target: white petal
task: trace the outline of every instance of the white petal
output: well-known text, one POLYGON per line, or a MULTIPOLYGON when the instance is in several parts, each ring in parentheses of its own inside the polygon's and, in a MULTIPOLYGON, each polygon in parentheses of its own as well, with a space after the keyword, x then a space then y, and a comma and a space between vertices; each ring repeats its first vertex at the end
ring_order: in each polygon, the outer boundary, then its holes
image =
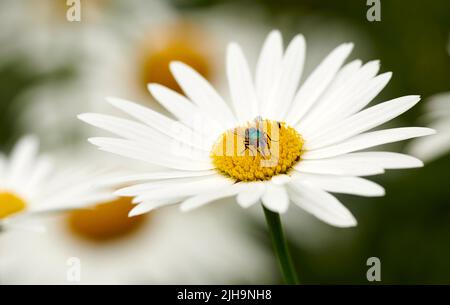
POLYGON ((350 99, 349 98, 346 104, 346 107, 342 107, 338 113, 339 114, 339 118, 343 118, 349 115, 351 115, 359 111, 368 105, 384 88, 389 82, 392 77, 392 72, 387 72, 377 76, 369 81, 368 85, 361 91, 356 94, 350 99))
POLYGON ((40 157, 36 162, 32 170, 28 175, 28 179, 27 183, 24 183, 23 186, 27 191, 27 192, 32 193, 38 190, 41 182, 46 181, 46 179, 49 175, 52 169, 53 169, 53 165, 49 158, 45 157, 40 157))
POLYGON ((339 91, 344 91, 349 90, 345 87, 349 84, 354 85, 354 82, 360 77, 362 62, 359 58, 348 63, 342 67, 336 75, 332 82, 327 90, 327 97, 332 91, 335 96, 339 91))
POLYGON ((334 193, 340 193, 371 197, 384 196, 385 192, 383 187, 369 180, 357 177, 335 176, 324 175, 306 174, 298 174, 294 180, 290 183, 296 184, 299 181, 306 181, 326 191, 334 193))
POLYGON ((429 162, 448 153, 450 150, 450 134, 449 129, 445 130, 435 129, 439 132, 437 134, 429 137, 416 140, 409 146, 408 151, 409 153, 422 159, 429 162))
POLYGON ((354 163, 355 162, 365 162, 370 164, 374 164, 385 169, 395 169, 414 168, 423 166, 423 162, 417 158, 407 155, 398 153, 390 152, 375 151, 371 152, 360 152, 347 154, 333 158, 337 161, 348 162, 354 163))
POLYGON ((213 175, 217 172, 213 170, 205 171, 183 171, 169 170, 171 171, 156 172, 118 177, 110 178, 105 179, 99 182, 99 185, 104 186, 110 186, 128 183, 140 181, 151 180, 174 179, 178 178, 199 177, 213 175))
POLYGON ((305 149, 312 150, 316 149, 340 142, 358 134, 364 132, 380 125, 394 118, 410 109, 419 102, 420 98, 419 96, 406 96, 388 101, 377 105, 362 111, 320 132, 317 136, 308 138, 305 149))
POLYGON ((270 181, 275 184, 278 185, 283 185, 289 182, 291 178, 290 175, 285 174, 281 174, 279 175, 273 176, 270 181))
POLYGON ((364 160, 340 159, 339 160, 339 156, 334 158, 323 159, 315 160, 302 160, 296 165, 294 167, 295 170, 301 173, 324 174, 330 175, 351 176, 367 176, 380 174, 384 173, 383 167, 376 163, 364 160))
POLYGON ((9 181, 13 184, 23 182, 22 179, 28 178, 30 168, 37 153, 39 145, 39 142, 37 138, 33 136, 26 136, 19 140, 13 149, 11 154, 9 166, 8 171, 8 175, 9 181))
POLYGON ((109 192, 85 192, 84 194, 80 192, 74 192, 76 198, 71 197, 67 196, 62 196, 51 200, 47 202, 43 202, 30 208, 30 212, 34 213, 53 212, 59 212, 66 211, 83 208, 96 204, 103 202, 108 202, 117 199, 117 197, 109 192))
POLYGON ((303 183, 290 184, 290 197, 293 202, 306 211, 321 220, 331 225, 339 227, 351 227, 357 225, 357 221, 347 208, 342 205, 334 196, 306 182, 301 182, 303 183))
POLYGON ((153 181, 139 183, 124 187, 114 192, 117 196, 128 197, 133 197, 147 191, 177 185, 188 183, 201 183, 201 182, 211 178, 211 176, 204 177, 190 177, 169 179, 157 180, 151 180, 153 181))
POLYGON ((353 44, 342 44, 331 52, 311 74, 299 90, 295 97, 290 111, 286 119, 286 122, 291 125, 295 125, 310 109, 327 87, 333 79, 340 68, 350 53, 353 47, 353 44))
POLYGON ((182 170, 207 170, 215 168, 210 161, 203 161, 191 159, 185 156, 177 155, 171 153, 171 149, 163 152, 155 147, 150 147, 144 143, 139 143, 127 140, 111 138, 90 138, 89 141, 93 144, 99 147, 100 150, 107 151, 119 155, 134 159, 169 168, 172 168, 182 170))
POLYGON ((203 192, 207 192, 213 190, 220 191, 221 188, 225 187, 234 183, 234 181, 225 178, 220 176, 212 176, 212 177, 203 179, 198 181, 188 182, 175 182, 163 187, 158 188, 149 190, 142 193, 142 195, 135 197, 134 202, 139 202, 151 200, 170 199, 170 198, 196 195, 203 192))
POLYGON ((287 49, 281 64, 281 69, 276 84, 276 89, 268 104, 268 110, 267 114, 272 118, 276 120, 284 120, 286 113, 290 107, 299 84, 303 69, 305 56, 305 41, 303 35, 297 35, 292 40, 287 49))
POLYGON ((280 213, 284 213, 287 211, 289 204, 289 198, 286 190, 284 186, 276 185, 272 183, 267 183, 265 192, 261 198, 263 203, 266 208, 274 212, 280 213))
POLYGON ((208 81, 204 79, 201 75, 190 67, 180 62, 171 62, 170 68, 176 80, 186 95, 206 113, 212 117, 216 121, 220 122, 223 127, 227 128, 235 125, 236 121, 229 107, 222 98, 209 83, 208 81))
POLYGON ((248 121, 256 117, 258 113, 258 103, 255 90, 247 61, 239 45, 232 43, 228 46, 227 55, 227 73, 230 90, 235 112, 239 121, 244 122, 248 121))
POLYGON ((377 131, 361 134, 338 144, 316 150, 308 151, 302 155, 302 159, 316 159, 329 158, 347 153, 364 149, 380 145, 404 140, 416 137, 419 137, 434 134, 434 130, 428 128, 414 127, 406 127, 404 128, 396 128, 377 131))
POLYGON ((334 79, 323 95, 313 107, 309 113, 297 125, 302 132, 303 135, 310 125, 314 125, 320 117, 327 113, 329 108, 334 107, 337 102, 344 99, 352 92, 354 92, 356 83, 359 75, 362 62, 359 60, 355 60, 345 65, 342 69, 341 68, 334 79))
POLYGON ((128 215, 130 217, 138 216, 149 212, 155 209, 175 203, 174 200, 161 200, 157 201, 143 202, 139 204, 130 211, 128 215))
MULTIPOLYGON (((352 79, 347 82, 347 84, 342 86, 343 90, 336 96, 330 96, 331 100, 321 108, 317 108, 306 116, 303 121, 299 121, 298 127, 305 136, 309 137, 353 114, 364 108, 386 85, 391 78, 392 73, 388 72, 375 77, 376 78, 369 78, 375 69, 371 67, 366 68, 367 64, 358 72, 354 75, 352 79)), ((378 67, 377 61, 375 66, 378 67)))
POLYGON ((258 202, 261 198, 265 191, 265 184, 262 182, 249 182, 251 183, 246 183, 245 187, 241 190, 237 196, 237 201, 240 206, 244 208, 247 208, 258 202))
POLYGON ((108 115, 88 113, 78 115, 79 119, 91 125, 102 129, 124 138, 140 142, 141 141, 161 147, 170 147, 173 143, 178 142, 197 150, 207 152, 209 151, 204 144, 200 137, 188 130, 188 134, 182 135, 181 133, 185 130, 179 130, 180 134, 175 134, 175 123, 172 126, 173 133, 167 131, 163 133, 146 125, 132 121, 108 115))
POLYGON ((182 143, 192 143, 193 146, 206 148, 209 143, 204 143, 203 138, 184 125, 177 121, 175 121, 151 109, 126 100, 115 98, 107 98, 107 101, 111 103, 114 106, 158 131, 182 143))
POLYGON ((158 84, 149 84, 148 89, 157 101, 159 102, 175 116, 180 121, 191 129, 204 135, 209 135, 215 139, 222 131, 219 124, 212 120, 205 114, 201 110, 198 106, 194 105, 189 99, 175 91, 158 84))
POLYGON ((362 84, 360 89, 352 90, 350 95, 341 98, 340 103, 336 103, 333 107, 329 107, 311 127, 308 131, 308 135, 327 127, 359 111, 369 104, 381 91, 387 84, 390 80, 392 76, 392 72, 387 72, 373 78, 362 84))
POLYGON ((259 111, 260 109, 260 114, 264 115, 266 106, 274 88, 274 84, 280 72, 281 62, 282 62, 283 50, 281 33, 275 29, 268 36, 263 46, 257 63, 255 85, 260 104, 259 111))
POLYGON ((243 183, 239 183, 222 188, 219 190, 215 190, 207 192, 201 193, 195 196, 189 198, 182 203, 180 207, 181 211, 187 212, 204 205, 214 201, 220 199, 236 195, 243 187, 243 183))

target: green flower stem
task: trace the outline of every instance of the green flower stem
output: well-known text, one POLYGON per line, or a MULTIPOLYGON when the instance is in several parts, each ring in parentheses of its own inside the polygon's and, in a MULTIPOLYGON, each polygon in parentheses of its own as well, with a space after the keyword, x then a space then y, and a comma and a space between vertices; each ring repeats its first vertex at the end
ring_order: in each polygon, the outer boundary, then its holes
POLYGON ((279 214, 269 210, 263 206, 266 221, 271 238, 272 242, 279 264, 285 283, 289 285, 294 285, 299 283, 288 249, 281 222, 279 214))

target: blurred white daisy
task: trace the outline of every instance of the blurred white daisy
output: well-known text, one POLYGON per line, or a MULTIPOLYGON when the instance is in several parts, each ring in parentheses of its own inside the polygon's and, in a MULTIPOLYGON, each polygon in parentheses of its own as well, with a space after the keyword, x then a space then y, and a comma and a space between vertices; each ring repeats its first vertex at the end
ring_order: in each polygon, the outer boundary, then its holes
POLYGON ((137 217, 130 218, 126 215, 132 206, 131 199, 123 198, 115 201, 106 202, 88 210, 78 210, 66 215, 43 219, 47 230, 46 234, 39 234, 16 230, 0 237, 0 261, 8 261, 0 270, 0 282, 7 284, 177 284, 197 284, 252 283, 265 284, 273 282, 275 268, 266 251, 248 234, 244 233, 243 220, 223 204, 183 216, 173 209, 165 209, 137 217), (70 262, 80 263, 80 281, 78 282, 67 276, 73 266, 70 262), (211 213, 219 213, 221 218, 211 218, 211 213))
POLYGON ((0 154, 0 227, 4 229, 9 227, 19 226, 20 220, 26 220, 28 216, 83 207, 96 202, 116 198, 109 189, 94 186, 95 181, 105 175, 99 171, 81 167, 75 168, 66 168, 57 172, 48 156, 38 155, 38 141, 35 137, 29 136, 21 139, 14 147, 9 157, 0 154))
POLYGON ((301 34, 295 37, 283 53, 281 33, 274 31, 267 38, 257 64, 255 80, 253 80, 244 55, 237 44, 229 45, 227 57, 227 71, 234 112, 202 76, 181 62, 171 63, 171 70, 187 98, 160 85, 152 84, 148 87, 154 97, 178 118, 178 122, 149 109, 121 99, 109 99, 110 103, 141 122, 137 122, 98 114, 82 114, 79 119, 114 133, 123 138, 91 138, 90 142, 103 150, 166 167, 167 171, 161 171, 133 177, 124 177, 123 181, 134 181, 135 185, 121 189, 117 194, 135 197, 134 202, 140 203, 131 214, 140 214, 162 206, 180 202, 182 210, 187 211, 224 197, 237 196, 237 202, 244 208, 261 201, 268 210, 281 213, 286 212, 290 201, 324 221, 335 226, 345 227, 357 225, 354 216, 329 192, 373 196, 385 195, 382 187, 358 176, 380 174, 386 169, 422 166, 422 162, 410 156, 388 152, 356 152, 370 147, 435 133, 432 129, 413 127, 398 128, 367 132, 410 109, 420 100, 419 96, 405 96, 362 110, 384 88, 391 76, 391 72, 376 76, 379 66, 378 62, 370 62, 362 66, 359 59, 341 67, 352 49, 352 44, 343 44, 331 52, 297 90, 305 56, 305 41, 301 34), (231 141, 246 152, 242 155, 232 146, 231 154, 222 150, 231 141), (270 145, 279 149, 275 163, 270 165, 263 162, 272 158, 270 145), (200 118, 207 126, 196 124, 194 118, 200 118), (277 130, 276 138, 269 137, 271 130, 277 130), (188 146, 190 149, 176 150, 174 146, 179 147, 188 146))
MULTIPOLYGON (((31 130, 38 135, 45 146, 53 149, 63 143, 71 142, 77 144, 75 140, 80 140, 92 133, 92 128, 87 125, 82 128, 75 118, 76 114, 84 111, 99 112, 109 112, 111 107, 103 101, 106 95, 122 95, 146 105, 150 105, 161 111, 165 110, 148 95, 147 86, 149 82, 159 83, 179 91, 181 90, 169 70, 169 62, 176 60, 183 61, 198 71, 209 81, 221 88, 226 88, 226 80, 222 72, 222 51, 231 37, 238 35, 238 40, 256 55, 260 40, 268 33, 257 11, 251 20, 244 18, 232 7, 203 10, 199 13, 192 12, 181 14, 172 8, 167 1, 153 0, 149 1, 132 0, 114 3, 113 9, 105 12, 118 14, 106 17, 95 23, 83 22, 82 35, 69 31, 65 32, 65 37, 82 44, 83 48, 76 48, 84 54, 80 59, 72 62, 76 73, 70 79, 40 83, 20 95, 15 102, 23 106, 22 114, 19 119, 22 132, 26 133, 31 130), (45 113, 40 120, 34 119, 38 113, 45 113), (54 133, 55 128, 61 132, 54 133)), ((65 26, 69 28, 75 26, 69 23, 65 26)), ((73 52, 61 52, 66 56, 73 52)), ((92 10, 89 6, 84 10, 92 10)))
POLYGON ((0 41, 4 47, 0 50, 1 59, 6 60, 18 56, 23 56, 28 65, 37 69, 41 72, 50 70, 86 55, 86 49, 93 46, 89 41, 92 35, 88 32, 92 32, 94 28, 100 28, 102 23, 106 22, 107 13, 111 7, 111 0, 93 1, 80 1, 81 21, 70 22, 67 17, 69 9, 75 5, 63 0, 43 0, 39 1, 17 0, 5 0, 0 3, 0 25, 3 30, 0 36, 0 41))
POLYGON ((174 9, 167 1, 155 0, 148 1, 134 0, 122 4, 124 13, 121 19, 116 21, 113 33, 109 33, 109 44, 104 44, 104 50, 99 52, 99 60, 90 67, 89 74, 103 72, 103 93, 124 94, 145 104, 160 107, 153 99, 149 98, 147 87, 147 83, 158 83, 178 92, 182 91, 170 71, 169 67, 170 61, 182 61, 193 68, 209 81, 220 87, 225 87, 226 83, 222 73, 222 51, 232 36, 236 37, 256 54, 256 41, 263 38, 267 31, 259 13, 255 11, 251 20, 243 18, 233 5, 210 9, 205 9, 200 12, 180 12, 174 9), (102 54, 108 53, 106 60, 102 54))
POLYGON ((437 134, 432 136, 416 140, 412 142, 408 149, 409 153, 422 159, 428 161, 434 160, 445 155, 450 152, 450 93, 442 93, 431 97, 429 101, 427 102, 426 107, 427 112, 424 118, 425 121, 429 123, 429 126, 437 131, 437 134))

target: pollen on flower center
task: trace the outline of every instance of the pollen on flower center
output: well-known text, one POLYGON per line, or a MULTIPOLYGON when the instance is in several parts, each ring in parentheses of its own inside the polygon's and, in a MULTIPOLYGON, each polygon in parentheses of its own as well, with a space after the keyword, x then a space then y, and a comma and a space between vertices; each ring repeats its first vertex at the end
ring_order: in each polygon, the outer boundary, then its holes
POLYGON ((3 219, 7 217, 20 212, 26 209, 26 205, 25 201, 16 195, 12 193, 8 192, 4 192, 0 191, 0 219, 3 219))
POLYGON ((300 159, 304 142, 300 134, 293 128, 282 122, 267 120, 262 120, 259 116, 256 119, 245 124, 229 130, 222 134, 214 145, 211 154, 212 161, 218 171, 224 175, 232 178, 238 181, 248 181, 269 180, 272 176, 288 173, 291 169, 300 159))
POLYGON ((99 204, 90 209, 80 210, 74 211, 69 214, 67 220, 71 232, 84 239, 96 242, 100 242, 114 240, 118 238, 123 237, 136 231, 141 227, 148 216, 148 214, 135 217, 128 217, 128 214, 133 207, 131 202, 132 198, 120 198, 110 202, 99 204))

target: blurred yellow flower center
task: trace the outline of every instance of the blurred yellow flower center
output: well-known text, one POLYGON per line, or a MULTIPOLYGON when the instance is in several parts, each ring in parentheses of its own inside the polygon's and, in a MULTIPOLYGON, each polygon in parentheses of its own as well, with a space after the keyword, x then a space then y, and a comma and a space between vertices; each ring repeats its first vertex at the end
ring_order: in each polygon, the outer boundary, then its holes
POLYGON ((149 216, 145 215, 134 217, 128 217, 128 214, 134 206, 131 202, 132 198, 120 198, 110 202, 99 204, 91 209, 77 210, 70 213, 68 217, 68 225, 72 232, 78 236, 88 240, 98 242, 111 240, 126 236, 136 231, 143 225, 144 220, 149 216))
POLYGON ((175 61, 180 61, 190 66, 206 78, 211 80, 212 70, 211 59, 201 35, 198 31, 195 31, 189 24, 181 23, 164 30, 160 37, 155 37, 149 41, 153 42, 142 49, 145 49, 141 56, 140 74, 140 78, 146 87, 148 83, 158 83, 181 93, 181 89, 172 75, 169 69, 170 62, 175 61))
POLYGON ((7 217, 25 210, 26 206, 26 205, 25 201, 16 195, 12 193, 8 192, 4 192, 0 191, 0 219, 3 219, 7 217))
POLYGON ((267 120, 263 120, 259 117, 254 120, 243 125, 227 131, 220 136, 218 140, 214 145, 211 154, 212 160, 215 167, 219 172, 238 181, 248 181, 269 180, 272 176, 288 173, 293 166, 300 160, 304 141, 295 129, 281 122, 267 120))

